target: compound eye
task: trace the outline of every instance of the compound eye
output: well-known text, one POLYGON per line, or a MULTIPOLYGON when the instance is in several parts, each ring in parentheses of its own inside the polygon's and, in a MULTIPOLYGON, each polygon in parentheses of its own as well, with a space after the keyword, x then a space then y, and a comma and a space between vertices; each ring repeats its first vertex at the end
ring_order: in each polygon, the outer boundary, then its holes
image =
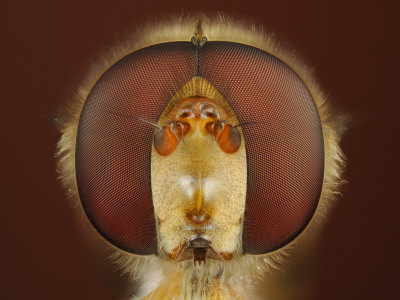
MULTIPOLYGON (((167 156, 174 152, 178 144, 178 139, 174 134, 172 131, 170 126, 163 126, 160 130, 156 131, 154 135, 154 146, 157 153, 163 156, 167 156)), ((178 132, 181 132, 181 128, 178 124, 180 131, 178 132)))
MULTIPOLYGON (((324 172, 324 142, 320 117, 312 95, 302 79, 285 63, 270 54, 249 46, 227 42, 207 42, 200 51, 200 74, 221 92, 232 108, 240 124, 251 122, 260 122, 268 125, 243 126, 240 130, 243 145, 246 152, 247 176, 246 204, 243 225, 242 245, 244 253, 253 254, 261 254, 271 252, 285 246, 301 234, 313 216, 321 194, 324 172)), ((241 139, 236 128, 223 123, 222 133, 216 136, 218 143, 222 150, 228 153, 237 151, 241 139)))

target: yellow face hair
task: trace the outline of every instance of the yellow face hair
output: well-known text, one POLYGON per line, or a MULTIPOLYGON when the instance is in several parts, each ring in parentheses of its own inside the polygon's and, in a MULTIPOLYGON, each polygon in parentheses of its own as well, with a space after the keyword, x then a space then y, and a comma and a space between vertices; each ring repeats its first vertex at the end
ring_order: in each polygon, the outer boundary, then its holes
POLYGON ((118 47, 92 70, 89 77, 66 107, 57 154, 60 177, 70 196, 113 252, 113 257, 124 270, 143 283, 134 299, 255 299, 250 289, 271 267, 276 269, 293 246, 307 239, 338 194, 343 181, 344 157, 338 142, 345 126, 333 115, 326 96, 318 86, 307 68, 289 52, 279 48, 269 35, 244 22, 235 22, 224 16, 209 18, 203 14, 149 25, 132 39, 118 47))

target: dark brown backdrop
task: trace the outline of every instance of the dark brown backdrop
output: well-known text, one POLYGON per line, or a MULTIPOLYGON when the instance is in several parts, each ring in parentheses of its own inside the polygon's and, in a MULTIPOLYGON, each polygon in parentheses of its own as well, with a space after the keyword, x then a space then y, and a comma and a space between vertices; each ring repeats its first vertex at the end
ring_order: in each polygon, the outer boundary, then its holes
POLYGON ((214 1, 149 1, 93 1, 89 2, 33 1, 0 3, 1 98, 0 128, 1 140, 0 220, 1 224, 0 271, 0 299, 118 299, 127 295, 124 286, 127 281, 90 251, 78 229, 73 212, 65 200, 64 192, 56 179, 54 153, 59 134, 45 117, 53 114, 62 106, 85 75, 90 62, 95 61, 101 50, 113 45, 115 39, 150 17, 173 12, 200 10, 207 12, 219 10, 245 17, 253 17, 270 30, 277 32, 288 46, 295 48, 308 64, 315 68, 317 78, 338 107, 353 114, 354 125, 344 137, 342 145, 348 159, 346 178, 350 183, 344 188, 344 197, 333 210, 327 222, 318 254, 315 258, 318 278, 310 299, 394 299, 398 293, 400 229, 399 222, 400 198, 397 193, 399 182, 395 164, 398 154, 399 135, 397 123, 399 94, 399 10, 394 1, 383 1, 378 5, 373 1, 264 1, 236 1, 232 4, 216 5, 214 1))

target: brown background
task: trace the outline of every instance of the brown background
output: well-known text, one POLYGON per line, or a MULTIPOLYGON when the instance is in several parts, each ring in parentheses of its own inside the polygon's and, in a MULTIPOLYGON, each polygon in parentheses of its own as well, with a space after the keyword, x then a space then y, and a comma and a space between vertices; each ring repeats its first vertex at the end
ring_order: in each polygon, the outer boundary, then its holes
POLYGON ((171 13, 202 10, 206 12, 223 11, 244 17, 252 17, 283 38, 283 44, 295 49, 315 71, 318 80, 340 109, 352 113, 352 126, 345 136, 342 145, 348 159, 348 169, 344 177, 350 182, 344 189, 344 197, 333 210, 325 226, 320 247, 316 253, 315 264, 317 279, 309 299, 399 299, 399 276, 400 198, 397 194, 399 177, 395 165, 398 155, 399 136, 397 123, 399 111, 399 10, 394 1, 346 1, 236 1, 232 4, 215 5, 216 1, 148 1, 73 2, 47 1, 26 1, 18 4, 0 2, 1 97, 0 128, 1 139, 0 206, 0 299, 122 299, 127 295, 126 278, 106 264, 102 258, 93 254, 80 232, 73 213, 56 178, 54 152, 59 134, 45 117, 55 113, 65 102, 84 77, 88 66, 99 57, 100 51, 114 44, 116 39, 150 17, 171 13))

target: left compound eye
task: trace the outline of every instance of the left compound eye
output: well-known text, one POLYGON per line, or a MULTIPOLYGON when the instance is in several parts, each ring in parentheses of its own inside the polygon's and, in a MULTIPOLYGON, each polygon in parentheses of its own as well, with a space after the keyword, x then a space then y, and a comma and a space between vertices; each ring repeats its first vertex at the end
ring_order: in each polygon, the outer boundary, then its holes
POLYGON ((172 153, 177 143, 177 138, 168 126, 155 134, 153 126, 120 115, 137 117, 155 124, 171 97, 182 85, 196 75, 196 50, 191 43, 177 42, 156 45, 131 53, 110 67, 95 83, 79 111, 79 122, 77 126, 75 148, 72 154, 73 160, 69 169, 75 167, 70 176, 76 177, 76 184, 82 205, 88 217, 93 225, 103 237, 116 246, 126 251, 136 254, 157 254, 157 235, 151 189, 151 151, 154 139, 159 151, 164 154, 172 153), (165 74, 177 74, 172 78, 165 74))

